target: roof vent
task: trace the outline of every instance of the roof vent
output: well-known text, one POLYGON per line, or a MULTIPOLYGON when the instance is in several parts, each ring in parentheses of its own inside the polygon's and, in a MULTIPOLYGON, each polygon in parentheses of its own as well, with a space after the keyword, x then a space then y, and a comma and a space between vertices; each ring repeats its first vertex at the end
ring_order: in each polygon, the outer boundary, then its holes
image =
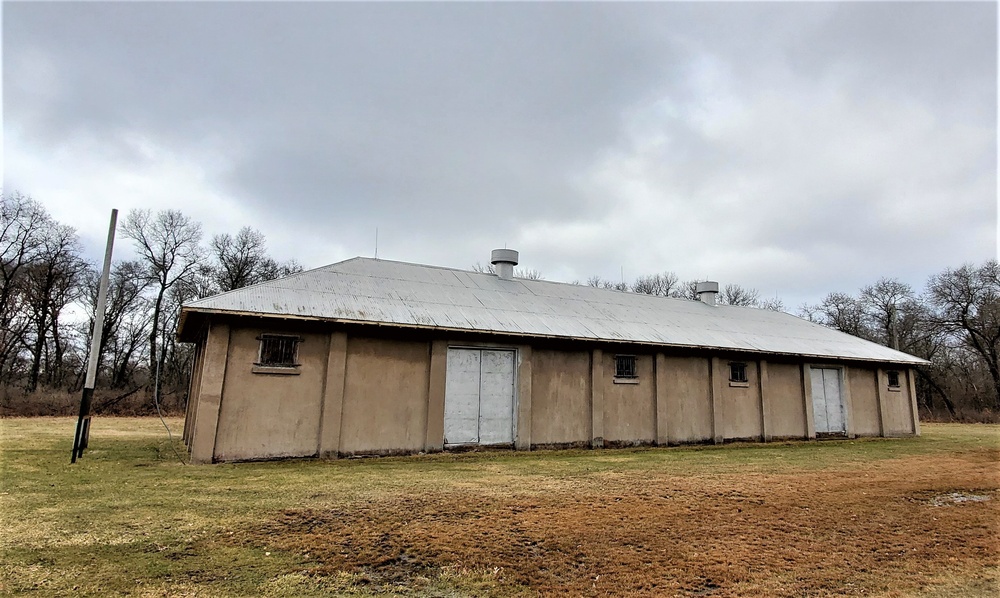
POLYGON ((719 286, 718 282, 710 281, 705 281, 703 282, 697 282, 695 291, 697 298, 701 301, 709 305, 714 306, 716 305, 716 295, 719 291, 719 286))
POLYGON ((505 280, 509 280, 513 278, 514 268, 518 263, 518 252, 510 249, 494 249, 491 254, 491 264, 495 266, 495 271, 498 277, 505 280))

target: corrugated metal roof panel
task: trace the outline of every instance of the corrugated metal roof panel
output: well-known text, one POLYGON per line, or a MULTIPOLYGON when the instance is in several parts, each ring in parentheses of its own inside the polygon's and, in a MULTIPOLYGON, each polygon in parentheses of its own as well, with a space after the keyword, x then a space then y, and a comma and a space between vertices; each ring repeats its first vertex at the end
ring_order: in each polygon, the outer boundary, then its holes
POLYGON ((768 353, 856 359, 895 363, 924 363, 924 360, 779 312, 731 306, 710 306, 701 302, 650 296, 562 283, 519 279, 501 280, 496 275, 366 258, 354 259, 185 304, 184 312, 214 311, 345 320, 360 322, 585 339, 756 351, 768 353))

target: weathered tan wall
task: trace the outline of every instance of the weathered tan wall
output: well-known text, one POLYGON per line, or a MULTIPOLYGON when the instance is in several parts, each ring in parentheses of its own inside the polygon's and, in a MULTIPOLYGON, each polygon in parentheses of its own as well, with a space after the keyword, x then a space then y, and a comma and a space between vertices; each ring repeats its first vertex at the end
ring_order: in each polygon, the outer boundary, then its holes
POLYGON ((888 382, 885 369, 880 370, 879 383, 882 387, 885 420, 884 425, 884 435, 889 436, 908 435, 914 432, 910 399, 909 382, 906 369, 898 369, 900 386, 896 389, 889 389, 888 382))
POLYGON ((197 397, 193 422, 189 435, 190 460, 193 464, 213 462, 216 436, 219 422, 220 405, 224 390, 224 382, 228 359, 230 336, 230 328, 227 324, 214 322, 210 324, 204 346, 204 356, 199 377, 197 397))
POLYGON ((183 435, 183 439, 186 446, 190 447, 192 430, 193 430, 198 401, 201 389, 201 376, 204 365, 204 354, 206 339, 203 339, 196 344, 194 352, 194 356, 189 384, 189 392, 187 402, 183 435))
POLYGON ((664 381, 663 388, 657 391, 663 395, 667 420, 667 439, 670 444, 689 442, 697 442, 712 439, 712 406, 711 399, 710 362, 707 358, 689 357, 666 357, 664 371, 658 376, 664 381))
POLYGON ((577 352, 534 349, 531 358, 531 445, 589 442, 591 431, 590 381, 590 356, 588 352, 577 352))
POLYGON ((853 433, 860 436, 877 436, 881 435, 881 429, 876 382, 876 374, 874 368, 868 368, 853 366, 848 368, 848 383, 850 390, 851 398, 853 433))
POLYGON ((603 410, 604 438, 612 442, 654 442, 656 435, 656 406, 654 364, 654 356, 644 355, 636 355, 637 384, 614 383, 614 377, 616 369, 615 353, 603 353, 601 363, 603 370, 603 410))
POLYGON ((530 345, 522 345, 517 347, 517 357, 518 361, 516 386, 515 445, 516 450, 530 450, 532 439, 531 421, 532 413, 532 385, 533 373, 532 369, 533 349, 530 345))
POLYGON ((340 453, 385 453, 423 450, 426 442, 428 397, 430 362, 430 343, 351 337, 348 342, 340 453))
POLYGON ((748 384, 744 385, 729 382, 729 360, 723 359, 721 363, 721 387, 722 395, 716 400, 719 411, 717 424, 720 428, 724 439, 749 439, 762 437, 761 420, 761 405, 759 389, 759 371, 756 363, 752 361, 745 361, 748 384))
POLYGON ((259 335, 263 333, 281 333, 285 331, 254 328, 233 328, 231 336, 214 457, 219 460, 230 460, 294 456, 309 456, 317 453, 322 394, 329 348, 329 336, 322 334, 299 334, 303 340, 298 346, 298 375, 253 373, 254 363, 259 358, 259 335))
MULTIPOLYGON (((340 330, 318 334, 299 333, 305 340, 299 347, 300 372, 296 375, 253 373, 261 332, 286 333, 277 329, 232 327, 214 323, 195 357, 185 432, 194 462, 293 456, 410 452, 441 449, 448 340, 361 338, 340 330)), ((576 351, 520 345, 518 351, 516 447, 523 450, 534 445, 640 442, 679 443, 748 438, 800 438, 808 436, 808 378, 804 390, 801 363, 768 361, 765 374, 756 361, 746 360, 749 385, 730 385, 727 358, 637 355, 638 384, 614 384, 615 350, 576 351), (717 363, 716 380, 712 378, 712 361, 717 363)), ((889 390, 884 367, 847 367, 845 407, 850 409, 849 433, 864 435, 913 435, 912 376, 901 368, 899 390, 889 390)))
POLYGON ((806 416, 802 380, 801 366, 798 364, 767 362, 768 377, 765 391, 768 404, 768 420, 766 424, 768 435, 773 438, 807 438, 806 416))

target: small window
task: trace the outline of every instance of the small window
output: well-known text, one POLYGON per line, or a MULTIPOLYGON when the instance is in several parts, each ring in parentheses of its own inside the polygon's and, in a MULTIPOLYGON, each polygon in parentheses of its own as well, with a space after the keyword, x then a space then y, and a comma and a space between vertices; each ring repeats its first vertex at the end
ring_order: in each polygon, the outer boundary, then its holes
POLYGON ((295 336, 273 335, 263 335, 257 338, 260 342, 259 359, 255 365, 267 367, 297 367, 297 348, 301 339, 295 336))
POLYGON ((888 385, 891 388, 900 388, 899 371, 887 371, 888 385))
POLYGON ((740 362, 730 362, 730 382, 743 383, 748 383, 746 363, 740 362))
POLYGON ((636 356, 632 355, 616 355, 615 360, 616 368, 615 377, 618 378, 634 379, 638 377, 636 367, 636 356))

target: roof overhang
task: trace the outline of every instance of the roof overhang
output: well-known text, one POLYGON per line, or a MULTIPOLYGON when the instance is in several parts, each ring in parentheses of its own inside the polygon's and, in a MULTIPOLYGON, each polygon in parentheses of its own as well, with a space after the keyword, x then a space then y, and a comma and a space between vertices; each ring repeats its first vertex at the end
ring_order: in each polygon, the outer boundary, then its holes
POLYGON ((772 355, 828 361, 832 360, 841 361, 905 365, 909 366, 930 365, 929 361, 911 355, 909 360, 875 359, 861 357, 769 351, 759 349, 688 344, 671 344, 613 338, 585 337, 531 333, 515 333, 500 331, 428 325, 310 316, 190 307, 186 306, 181 309, 176 337, 179 342, 197 342, 210 316, 266 318, 278 320, 292 320, 306 322, 322 322, 328 324, 429 331, 461 334, 478 333, 513 338, 560 340, 587 343, 604 343, 635 346, 724 351, 760 355, 772 355))

